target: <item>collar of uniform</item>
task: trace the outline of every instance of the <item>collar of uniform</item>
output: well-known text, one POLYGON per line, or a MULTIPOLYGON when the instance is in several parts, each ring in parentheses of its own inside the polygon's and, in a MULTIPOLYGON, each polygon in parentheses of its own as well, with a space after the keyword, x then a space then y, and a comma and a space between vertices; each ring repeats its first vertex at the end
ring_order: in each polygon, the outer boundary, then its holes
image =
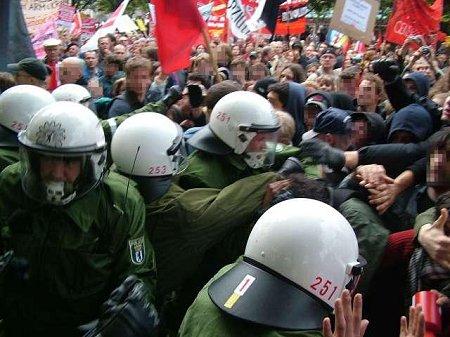
POLYGON ((87 232, 90 228, 97 216, 97 209, 98 211, 100 197, 99 192, 99 188, 98 186, 86 195, 80 199, 78 199, 69 204, 68 209, 67 207, 66 212, 79 227, 82 231, 87 232))
POLYGON ((241 155, 238 155, 234 153, 229 155, 228 154, 227 158, 230 164, 238 169, 238 170, 243 171, 247 169, 248 167, 241 155))

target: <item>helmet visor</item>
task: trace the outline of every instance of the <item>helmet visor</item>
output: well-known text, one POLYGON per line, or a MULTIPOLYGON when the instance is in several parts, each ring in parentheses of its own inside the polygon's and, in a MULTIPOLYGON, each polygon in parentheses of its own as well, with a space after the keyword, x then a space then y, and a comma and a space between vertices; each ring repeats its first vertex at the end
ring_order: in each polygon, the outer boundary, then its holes
POLYGON ((105 166, 106 151, 72 154, 62 153, 59 154, 46 152, 26 147, 21 147, 20 152, 20 158, 22 165, 22 170, 21 174, 23 190, 29 197, 40 202, 56 205, 64 205, 84 195, 97 185, 102 178, 105 166))
POLYGON ((245 162, 251 167, 256 168, 269 167, 273 165, 275 156, 277 141, 277 132, 264 132, 245 132, 245 136, 251 138, 243 154, 245 162))

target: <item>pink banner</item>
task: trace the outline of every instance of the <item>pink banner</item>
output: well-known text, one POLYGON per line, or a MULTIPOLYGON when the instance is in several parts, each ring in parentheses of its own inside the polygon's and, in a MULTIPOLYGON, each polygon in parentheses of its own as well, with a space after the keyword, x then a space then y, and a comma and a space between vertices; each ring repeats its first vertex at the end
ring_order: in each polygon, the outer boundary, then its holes
POLYGON ((32 40, 33 49, 34 49, 37 58, 42 58, 45 56, 45 52, 43 46, 43 42, 48 39, 51 38, 58 38, 58 36, 56 24, 55 20, 50 20, 41 27, 35 34, 32 40))

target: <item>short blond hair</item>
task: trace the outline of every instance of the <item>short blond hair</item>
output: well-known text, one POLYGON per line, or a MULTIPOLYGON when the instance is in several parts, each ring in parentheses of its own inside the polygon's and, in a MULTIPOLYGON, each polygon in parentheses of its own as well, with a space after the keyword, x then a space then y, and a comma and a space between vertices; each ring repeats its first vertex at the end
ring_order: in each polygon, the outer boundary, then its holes
POLYGON ((278 132, 279 133, 278 138, 278 142, 283 144, 290 145, 292 144, 292 140, 294 136, 295 132, 295 123, 294 119, 289 113, 282 111, 277 111, 275 112, 280 124, 280 128, 278 132))

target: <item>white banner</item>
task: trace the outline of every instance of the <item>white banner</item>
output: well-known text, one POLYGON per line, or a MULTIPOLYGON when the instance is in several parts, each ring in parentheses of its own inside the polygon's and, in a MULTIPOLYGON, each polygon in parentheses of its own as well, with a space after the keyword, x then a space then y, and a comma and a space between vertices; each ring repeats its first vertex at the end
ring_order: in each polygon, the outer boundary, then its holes
POLYGON ((230 28, 233 35, 238 38, 245 38, 252 32, 250 28, 247 24, 247 20, 244 9, 240 0, 229 0, 227 7, 227 17, 229 21, 230 28))

